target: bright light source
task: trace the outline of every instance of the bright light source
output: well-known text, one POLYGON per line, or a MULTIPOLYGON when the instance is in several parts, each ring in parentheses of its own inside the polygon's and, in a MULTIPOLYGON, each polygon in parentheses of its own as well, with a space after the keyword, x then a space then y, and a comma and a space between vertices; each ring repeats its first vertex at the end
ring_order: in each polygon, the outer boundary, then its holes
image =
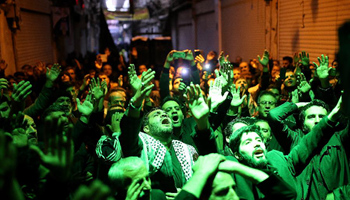
POLYGON ((116 11, 117 4, 117 0, 106 0, 105 3, 106 1, 106 6, 108 11, 116 11))
POLYGON ((187 75, 188 73, 188 69, 184 68, 183 68, 181 72, 182 75, 187 75))
POLYGON ((204 68, 205 66, 205 69, 210 69, 210 64, 205 64, 204 68))

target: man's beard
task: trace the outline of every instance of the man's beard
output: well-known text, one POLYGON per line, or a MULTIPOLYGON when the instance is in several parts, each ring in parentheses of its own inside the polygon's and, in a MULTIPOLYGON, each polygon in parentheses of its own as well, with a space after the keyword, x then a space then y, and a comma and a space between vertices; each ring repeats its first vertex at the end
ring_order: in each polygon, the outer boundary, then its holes
POLYGON ((265 168, 267 164, 267 160, 265 156, 265 159, 256 160, 252 157, 250 157, 246 155, 240 154, 241 160, 240 158, 241 163, 242 163, 246 165, 254 168, 261 169, 265 168))
POLYGON ((154 136, 160 138, 169 138, 171 135, 172 134, 173 130, 172 126, 166 127, 161 126, 163 125, 159 125, 149 124, 149 131, 153 137, 154 136))

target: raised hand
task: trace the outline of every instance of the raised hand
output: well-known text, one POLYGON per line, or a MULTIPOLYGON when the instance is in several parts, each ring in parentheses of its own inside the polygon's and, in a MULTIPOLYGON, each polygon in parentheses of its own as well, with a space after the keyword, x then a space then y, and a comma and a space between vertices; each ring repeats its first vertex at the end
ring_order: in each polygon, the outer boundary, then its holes
POLYGON ((224 55, 224 51, 221 51, 221 52, 218 59, 220 66, 223 66, 224 62, 229 62, 229 55, 224 56, 226 55, 224 55))
POLYGON ((223 87, 223 90, 226 91, 228 87, 230 87, 232 85, 234 76, 233 75, 233 65, 229 62, 224 61, 222 65, 220 71, 219 70, 215 70, 215 74, 217 79, 220 79, 220 81, 223 87))
POLYGON ((330 120, 334 122, 335 122, 340 119, 341 115, 342 105, 342 96, 341 96, 338 101, 337 104, 329 114, 328 116, 329 120, 330 120))
MULTIPOLYGON (((3 78, 0 78, 0 91, 4 89, 5 90, 9 89, 8 88, 8 83, 7 79, 3 78)), ((2 96, 2 93, 1 94, 2 96)))
POLYGON ((262 58, 260 58, 260 55, 257 56, 259 61, 262 66, 266 67, 268 65, 269 61, 269 52, 265 49, 264 53, 262 58))
POLYGON ((215 79, 213 84, 209 87, 209 94, 208 99, 209 97, 211 101, 209 102, 211 103, 210 108, 210 112, 215 112, 219 106, 219 105, 223 103, 225 99, 226 99, 229 92, 227 90, 223 95, 222 92, 222 85, 220 79, 215 79))
POLYGON ((291 101, 294 103, 299 103, 299 94, 298 89, 294 89, 296 90, 293 90, 291 94, 292 96, 291 101))
POLYGON ((53 82, 59 77, 61 70, 60 68, 62 67, 57 63, 56 63, 50 68, 52 69, 48 68, 47 67, 46 76, 47 80, 53 82))
POLYGON ((322 53, 321 57, 322 58, 318 57, 319 65, 318 65, 314 62, 313 62, 316 67, 316 73, 320 80, 321 79, 328 79, 329 74, 329 70, 331 69, 333 69, 328 67, 329 63, 328 56, 324 56, 322 53))
POLYGON ((90 87, 91 93, 96 100, 99 100, 104 97, 105 93, 103 86, 102 88, 102 83, 106 81, 103 81, 101 84, 99 78, 94 78, 92 79, 91 80, 90 87))
MULTIPOLYGON (((209 107, 205 101, 205 100, 199 85, 194 85, 192 82, 187 88, 187 96, 190 112, 191 110, 192 115, 197 122, 197 125, 199 121, 201 122, 207 120, 209 113, 209 107)), ((202 124, 205 125, 207 124, 202 124)))
POLYGON ((50 170, 52 177, 59 181, 67 181, 70 176, 70 172, 73 160, 73 146, 72 135, 73 125, 69 124, 67 128, 65 128, 67 119, 61 116, 55 116, 53 117, 49 116, 45 119, 44 134, 44 138, 45 148, 43 152, 39 147, 32 145, 34 146, 29 147, 33 150, 40 156, 41 162, 46 168, 50 170))
POLYGON ((293 57, 293 62, 294 66, 298 66, 300 61, 300 58, 298 57, 298 53, 296 52, 293 57))
MULTIPOLYGON (((79 98, 76 98, 77 106, 79 112, 84 116, 90 116, 94 109, 93 103, 92 105, 90 98, 91 100, 91 97, 87 97, 83 103, 81 103, 79 98)), ((91 95, 90 93, 89 95, 91 95)))
POLYGON ((304 52, 306 51, 301 51, 303 52, 299 53, 299 59, 300 61, 303 66, 309 66, 310 59, 309 58, 309 53, 304 52))
POLYGON ((212 153, 204 156, 199 156, 193 167, 193 171, 196 173, 202 174, 208 176, 209 176, 218 171, 219 164, 223 161, 227 160, 226 159, 225 157, 219 154, 216 154, 212 153))
POLYGON ((174 61, 172 60, 176 59, 174 58, 174 54, 176 51, 177 50, 173 50, 169 52, 166 58, 166 63, 165 61, 164 68, 165 68, 169 69, 170 67, 170 63, 174 61))
POLYGON ((143 101, 146 96, 147 93, 152 89, 154 85, 150 83, 155 76, 155 72, 150 69, 149 69, 145 72, 142 73, 141 81, 138 77, 137 77, 134 65, 132 64, 131 64, 128 69, 129 69, 128 73, 131 87, 134 93, 134 95, 132 98, 133 102, 132 102, 134 106, 140 107, 141 106, 143 101))
POLYGON ((181 96, 183 96, 186 92, 187 86, 183 81, 183 80, 182 78, 178 89, 178 90, 181 96))
POLYGON ((203 56, 200 54, 196 56, 195 59, 196 62, 202 65, 203 64, 205 60, 203 56))
POLYGON ((311 85, 307 82, 305 77, 303 73, 300 74, 301 78, 300 83, 298 87, 298 89, 301 93, 305 93, 310 91, 311 87, 311 85))
POLYGON ((31 91, 32 86, 29 81, 22 81, 17 84, 14 84, 14 87, 13 92, 11 97, 14 102, 19 103, 24 102, 25 99, 31 94, 32 90, 31 91))
POLYGON ((36 64, 38 70, 42 73, 43 73, 46 67, 46 63, 41 61, 38 61, 36 64))
POLYGON ((234 84, 231 88, 231 92, 232 96, 231 105, 233 107, 237 107, 241 105, 246 97, 246 95, 245 95, 242 97, 240 97, 240 88, 239 86, 236 90, 236 86, 234 84))

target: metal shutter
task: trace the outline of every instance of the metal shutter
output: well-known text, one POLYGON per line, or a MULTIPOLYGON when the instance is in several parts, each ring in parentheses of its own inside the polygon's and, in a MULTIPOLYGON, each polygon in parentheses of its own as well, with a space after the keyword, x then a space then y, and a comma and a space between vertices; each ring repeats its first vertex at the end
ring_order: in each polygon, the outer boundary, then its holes
POLYGON ((222 0, 221 13, 221 19, 222 28, 221 32, 222 36, 222 50, 226 53, 230 55, 232 61, 234 61, 236 56, 241 56, 244 61, 249 61, 250 58, 256 58, 257 55, 263 53, 265 46, 265 1, 261 0, 222 0))
POLYGON ((310 55, 310 61, 317 61, 317 58, 322 54, 327 54, 331 63, 338 48, 337 29, 346 19, 350 19, 350 0, 317 0, 319 1, 311 0, 280 0, 279 3, 279 49, 279 58, 281 61, 283 56, 291 56, 298 51, 307 51, 310 55))
POLYGON ((52 36, 52 29, 50 4, 51 4, 49 0, 22 0, 19 5, 21 9, 20 16, 21 14, 20 30, 17 31, 15 37, 15 43, 16 61, 17 69, 20 69, 24 64, 28 64, 33 65, 38 61, 43 61, 47 63, 54 62, 54 52, 52 36))

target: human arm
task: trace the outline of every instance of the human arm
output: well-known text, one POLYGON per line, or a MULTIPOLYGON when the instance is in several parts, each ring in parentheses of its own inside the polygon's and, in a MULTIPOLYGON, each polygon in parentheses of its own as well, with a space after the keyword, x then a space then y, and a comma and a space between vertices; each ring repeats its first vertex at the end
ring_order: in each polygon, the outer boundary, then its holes
POLYGON ((49 174, 47 175, 47 179, 40 195, 40 199, 64 199, 68 197, 69 193, 69 189, 67 185, 71 178, 71 171, 73 163, 74 151, 74 146, 72 138, 73 125, 71 124, 65 126, 67 119, 61 116, 49 116, 45 118, 44 135, 44 148, 43 150, 36 146, 33 145, 29 147, 39 156, 40 161, 43 166, 49 170, 49 174))
POLYGON ((304 105, 302 103, 298 103, 298 104, 290 102, 285 102, 285 103, 269 111, 267 118, 268 123, 269 123, 271 128, 271 132, 275 134, 274 135, 276 139, 283 149, 287 152, 292 148, 292 144, 299 138, 299 133, 296 131, 294 131, 288 127, 284 121, 285 120, 291 115, 297 112, 299 108, 298 106, 304 105))
POLYGON ((256 185, 265 196, 265 199, 293 199, 297 196, 295 190, 291 186, 276 175, 272 173, 267 173, 261 170, 249 167, 238 162, 227 160, 219 164, 219 170, 224 171, 228 173, 234 173, 239 175, 243 177, 251 182, 256 185))
POLYGON ((311 129, 311 131, 302 138, 298 144, 298 145, 293 148, 286 158, 288 160, 289 160, 291 172, 295 177, 302 172, 314 155, 318 154, 324 146, 326 144, 336 131, 337 126, 337 122, 340 118, 341 114, 342 97, 340 97, 336 107, 333 110, 311 129))
POLYGON ((187 183, 183 186, 182 190, 179 195, 174 199, 179 200, 184 198, 181 198, 181 193, 186 192, 192 194, 195 198, 199 199, 206 184, 209 177, 213 176, 218 169, 220 162, 224 161, 225 159, 224 157, 218 154, 211 154, 204 156, 200 156, 193 167, 194 173, 187 183))
POLYGON ((173 50, 169 52, 166 58, 163 68, 163 70, 160 77, 160 92, 161 100, 162 100, 166 97, 170 95, 169 86, 169 72, 171 64, 172 63, 174 59, 174 55, 173 54, 177 51, 173 50))
POLYGON ((16 113, 20 111, 23 111, 25 107, 25 99, 31 94, 32 90, 32 86, 29 81, 22 81, 17 84, 14 84, 14 87, 13 92, 11 96, 12 103, 11 110, 10 114, 16 113))
POLYGON ((33 118, 35 118, 43 113, 44 110, 50 105, 51 101, 50 101, 54 92, 53 87, 54 83, 57 79, 61 71, 61 66, 57 63, 53 65, 51 69, 47 68, 46 71, 46 80, 45 84, 40 93, 38 97, 33 104, 26 108, 25 108, 24 112, 25 114, 30 116, 33 118))
POLYGON ((121 134, 119 137, 120 143, 123 150, 124 156, 140 156, 142 148, 141 141, 138 136, 142 126, 142 116, 141 112, 142 104, 147 92, 152 89, 153 85, 154 84, 148 85, 154 77, 154 73, 150 70, 142 74, 141 80, 137 78, 136 72, 133 66, 130 66, 128 74, 129 74, 130 82, 132 88, 134 92, 134 95, 131 100, 126 112, 122 118, 120 124, 121 134))
POLYGON ((3 199, 14 199, 23 200, 25 199, 20 186, 16 178, 16 170, 15 172, 16 167, 17 153, 15 145, 7 138, 6 133, 2 130, 0 130, 0 186, 0 197, 3 199))

